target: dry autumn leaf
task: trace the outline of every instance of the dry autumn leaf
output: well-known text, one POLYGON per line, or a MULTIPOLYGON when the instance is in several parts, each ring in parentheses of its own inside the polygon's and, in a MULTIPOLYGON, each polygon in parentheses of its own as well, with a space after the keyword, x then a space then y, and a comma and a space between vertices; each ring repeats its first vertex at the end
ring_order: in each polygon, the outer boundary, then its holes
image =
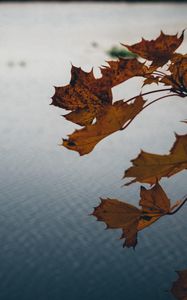
POLYGON ((55 93, 52 98, 52 102, 51 104, 59 107, 65 109, 73 111, 63 117, 82 126, 86 125, 91 124, 98 110, 104 105, 112 103, 112 96, 111 87, 102 84, 99 80, 94 77, 93 70, 90 72, 86 72, 79 68, 72 66, 71 73, 71 77, 70 84, 63 87, 55 87, 55 93))
POLYGON ((100 115, 98 116, 95 124, 88 125, 82 129, 76 130, 73 134, 69 135, 69 138, 63 140, 63 146, 71 150, 77 151, 81 155, 87 154, 92 151, 96 144, 106 137, 115 132, 121 129, 126 123, 134 118, 142 109, 145 102, 141 96, 138 96, 134 102, 129 104, 122 101, 118 101, 111 105, 106 106, 100 111, 100 115))
POLYGON ((52 99, 52 104, 67 110, 71 110, 71 112, 63 116, 68 120, 85 127, 82 130, 76 130, 73 134, 69 135, 69 140, 64 139, 62 145, 69 149, 77 151, 82 155, 89 153, 99 141, 112 133, 121 129, 126 122, 132 119, 135 115, 139 113, 143 106, 144 102, 141 97, 137 97, 133 103, 129 104, 118 101, 112 104, 112 95, 111 88, 135 76, 143 76, 148 69, 143 64, 137 61, 137 59, 120 59, 117 61, 109 61, 107 66, 101 68, 102 77, 97 79, 94 77, 93 70, 90 72, 86 72, 79 68, 72 66, 70 84, 63 87, 55 87, 55 93, 52 99), (96 123, 93 124, 94 119, 96 119, 96 123))
POLYGON ((179 38, 177 35, 167 35, 162 32, 157 39, 149 41, 142 39, 142 41, 134 45, 126 47, 131 51, 152 62, 151 67, 141 62, 137 58, 129 59, 120 58, 116 61, 108 61, 108 66, 101 67, 101 78, 95 78, 93 71, 87 72, 72 65, 70 82, 67 86, 55 87, 55 93, 52 98, 51 104, 70 111, 64 116, 67 120, 84 127, 76 131, 69 135, 68 139, 63 139, 62 145, 68 149, 76 151, 81 155, 90 153, 94 148, 97 143, 109 135, 119 130, 126 128, 141 110, 155 102, 167 97, 171 97, 177 95, 183 97, 187 96, 187 79, 186 64, 187 60, 186 55, 174 53, 183 41, 184 30, 179 38), (112 92, 113 87, 136 76, 140 76, 145 78, 144 85, 154 83, 158 84, 163 83, 170 88, 161 89, 147 92, 124 101, 113 101, 112 92), (145 105, 142 96, 163 91, 170 91, 167 94, 152 101, 145 105), (170 63, 168 71, 169 75, 167 75, 157 68, 168 62, 170 63))
POLYGON ((130 160, 134 165, 125 171, 124 178, 131 177, 135 179, 124 185, 127 185, 136 182, 146 183, 153 184, 160 180, 163 177, 169 177, 187 168, 187 134, 185 135, 176 135, 176 140, 170 151, 170 154, 166 155, 161 155, 149 153, 142 151, 141 152, 136 159, 130 160))
POLYGON ((172 207, 170 207, 170 201, 161 186, 157 182, 152 188, 148 190, 141 186, 140 195, 141 198, 139 204, 141 207, 141 209, 127 203, 114 199, 101 199, 101 202, 99 206, 95 208, 92 214, 96 217, 98 221, 102 221, 106 223, 107 228, 116 229, 122 229, 122 234, 121 238, 125 238, 124 247, 131 247, 135 248, 137 241, 137 232, 149 226, 156 221, 161 217, 168 214, 172 214, 173 209, 180 206, 182 202, 178 202, 172 207))
POLYGON ((66 119, 82 126, 86 126, 92 123, 95 117, 97 117, 101 110, 108 105, 112 105, 112 93, 111 88, 135 76, 144 76, 147 70, 147 68, 144 64, 139 62, 136 58, 132 59, 120 59, 117 61, 109 61, 107 66, 101 68, 102 78, 95 78, 92 69, 90 72, 86 72, 79 68, 72 66, 71 73, 71 77, 70 84, 60 87, 55 87, 55 93, 52 98, 52 102, 51 104, 67 110, 73 111, 64 116, 66 119))
POLYGON ((102 76, 101 79, 99 79, 102 83, 103 84, 107 86, 113 87, 120 84, 120 83, 124 82, 129 79, 136 76, 140 76, 144 77, 147 73, 148 69, 143 63, 139 62, 136 58, 132 59, 127 59, 119 58, 119 60, 115 61, 108 61, 108 66, 103 66, 101 69, 102 76))
POLYGON ((128 50, 134 53, 147 60, 152 61, 152 62, 151 66, 158 67, 160 67, 167 63, 170 59, 175 51, 181 44, 183 40, 184 36, 184 30, 179 38, 176 33, 176 35, 168 35, 164 34, 161 30, 160 36, 154 40, 149 41, 142 38, 141 42, 135 44, 130 46, 125 44, 123 45, 128 48, 128 50))
POLYGON ((177 271, 177 273, 179 277, 173 284, 171 290, 172 294, 174 295, 176 299, 181 300, 187 300, 187 269, 181 271, 177 271))

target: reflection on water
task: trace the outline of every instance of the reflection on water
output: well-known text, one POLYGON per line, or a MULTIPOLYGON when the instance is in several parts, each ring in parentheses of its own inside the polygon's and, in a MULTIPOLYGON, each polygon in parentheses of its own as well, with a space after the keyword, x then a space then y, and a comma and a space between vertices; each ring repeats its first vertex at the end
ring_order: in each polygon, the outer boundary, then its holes
MULTIPOLYGON (((1 191, 0 236, 0 300, 7 300, 86 299, 133 300, 141 299, 152 300, 171 299, 172 295, 164 292, 175 279, 174 270, 182 269, 185 262, 186 252, 186 206, 172 218, 162 218, 140 233, 141 241, 135 251, 124 249, 116 242, 120 232, 106 234, 99 223, 89 216, 91 207, 98 205, 99 196, 126 200, 131 199, 132 206, 137 204, 139 186, 120 188, 122 174, 129 166, 129 160, 136 156, 141 147, 152 153, 166 153, 174 140, 173 130, 180 134, 184 133, 184 125, 177 121, 186 119, 186 101, 176 99, 176 105, 171 106, 167 100, 162 107, 156 104, 153 111, 146 112, 131 125, 126 132, 120 132, 102 141, 91 155, 80 157, 75 153, 58 146, 59 138, 74 130, 75 126, 59 117, 62 113, 58 108, 51 109, 49 99, 54 92, 53 85, 61 85, 69 81, 71 64, 84 67, 87 72, 93 66, 100 66, 106 58, 105 49, 109 49, 112 45, 125 40, 133 43, 139 39, 140 33, 148 38, 156 36, 161 28, 167 32, 181 31, 186 25, 186 5, 163 5, 161 10, 159 5, 93 4, 56 4, 0 4, 0 25, 1 120, 1 168, 0 187, 1 191), (152 131, 151 141, 147 128, 148 121, 152 131), (94 40, 99 44, 98 48, 91 45, 94 40), (19 65, 21 61, 27 62, 24 68, 19 65), (7 65, 8 61, 13 62, 12 68, 7 65), (167 111, 168 119, 164 118, 167 111)), ((178 199, 186 193, 186 173, 182 172, 170 180, 164 180, 162 185, 169 198, 178 199)), ((128 88, 121 87, 112 91, 116 98, 128 97, 137 92, 135 82, 129 82, 128 88)))

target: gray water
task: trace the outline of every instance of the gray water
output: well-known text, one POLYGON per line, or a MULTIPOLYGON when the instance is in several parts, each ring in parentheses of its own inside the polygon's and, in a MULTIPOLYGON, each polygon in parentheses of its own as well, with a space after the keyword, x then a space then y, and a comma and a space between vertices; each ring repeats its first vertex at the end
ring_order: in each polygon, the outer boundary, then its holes
MULTIPOLYGON (((139 183, 129 187, 121 188, 123 172, 130 166, 130 159, 135 158, 141 149, 151 152, 167 153, 174 141, 174 131, 181 134, 186 132, 186 125, 178 121, 186 119, 186 100, 174 99, 155 104, 152 108, 145 110, 126 131, 115 133, 98 144, 91 154, 81 157, 76 153, 60 147, 61 137, 65 137, 75 129, 75 125, 64 120, 61 115, 65 112, 49 105, 54 91, 53 85, 64 85, 69 82, 71 63, 89 71, 93 65, 98 75, 97 67, 103 64, 109 58, 105 52, 112 46, 124 42, 131 44, 138 41, 143 36, 148 39, 155 38, 161 29, 170 34, 180 32, 186 25, 187 5, 114 4, 74 4, 18 4, 0 4, 0 52, 1 96, 0 121, 1 125, 0 186, 0 300, 104 300, 135 300, 139 299, 152 300, 164 300, 175 299, 168 291, 176 277, 175 270, 187 268, 187 219, 187 205, 175 215, 162 218, 150 227, 139 233, 139 242, 136 250, 122 248, 122 241, 118 241, 121 231, 104 231, 105 225, 88 215, 99 202, 99 197, 109 197, 123 200, 138 206, 139 194, 139 183), (93 43, 97 43, 98 47, 93 47, 93 43)), ((169 179, 162 180, 162 185, 173 202, 187 194, 186 183, 186 170, 169 179)), ((113 90, 115 99, 127 98, 139 92, 141 84, 138 80, 134 80, 113 90)), ((187 37, 180 51, 186 52, 187 37)))

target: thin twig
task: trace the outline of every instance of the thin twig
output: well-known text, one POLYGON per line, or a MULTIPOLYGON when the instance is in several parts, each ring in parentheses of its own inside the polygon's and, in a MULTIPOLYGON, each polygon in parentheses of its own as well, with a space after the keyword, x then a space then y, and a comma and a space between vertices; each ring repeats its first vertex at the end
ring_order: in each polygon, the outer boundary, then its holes
POLYGON ((143 96, 148 95, 154 93, 166 91, 171 91, 171 88, 166 88, 168 89, 161 89, 148 92, 143 93, 135 96, 123 102, 126 103, 127 103, 131 101, 139 96, 143 96))
POLYGON ((157 73, 161 73, 159 74, 165 76, 166 74, 164 72, 156 70, 157 71, 153 71, 153 74, 157 73))
POLYGON ((162 99, 174 96, 178 96, 178 94, 177 93, 173 93, 175 94, 166 95, 158 98, 152 101, 143 107, 141 111, 143 110, 152 104, 162 99))
POLYGON ((155 72, 152 74, 158 77, 156 78, 166 76, 157 72, 155 72))
POLYGON ((167 215, 172 215, 179 211, 182 206, 184 205, 187 200, 187 198, 185 198, 181 204, 177 207, 177 209, 171 212, 167 213, 167 215))
MULTIPOLYGON (((140 111, 141 112, 146 108, 152 104, 162 99, 174 96, 178 96, 179 95, 175 93, 175 94, 166 95, 158 98, 152 101, 143 107, 140 111)), ((124 130, 134 119, 137 115, 135 115, 125 126, 120 129, 120 130, 124 130)))

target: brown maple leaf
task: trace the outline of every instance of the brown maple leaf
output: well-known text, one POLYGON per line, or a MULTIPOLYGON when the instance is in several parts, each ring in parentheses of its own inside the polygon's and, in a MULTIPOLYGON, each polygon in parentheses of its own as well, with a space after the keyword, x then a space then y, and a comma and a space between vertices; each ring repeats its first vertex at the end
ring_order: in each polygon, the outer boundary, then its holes
POLYGON ((129 79, 136 76, 140 76, 144 77, 148 71, 148 69, 143 63, 139 62, 136 58, 132 59, 127 59, 119 58, 119 60, 115 61, 108 61, 108 66, 103 66, 101 69, 102 76, 101 80, 104 85, 108 85, 112 87, 113 87, 120 84, 120 83, 124 82, 129 79))
POLYGON ((72 66, 71 71, 71 79, 69 84, 65 86, 55 88, 55 93, 52 98, 52 105, 54 105, 65 109, 70 110, 82 109, 91 105, 95 105, 105 103, 103 102, 111 103, 112 99, 111 90, 109 90, 108 86, 103 86, 98 84, 98 79, 95 78, 93 72, 93 68, 90 72, 86 72, 79 68, 72 66))
POLYGON ((114 199, 101 199, 101 202, 99 206, 95 208, 92 214, 96 217, 98 221, 102 221, 106 223, 107 228, 116 229, 122 229, 122 234, 121 238, 125 238, 124 247, 131 247, 135 248, 137 241, 137 232, 149 226, 156 221, 161 217, 168 214, 173 214, 173 208, 177 207, 181 206, 181 202, 177 202, 174 206, 170 207, 170 201, 161 186, 157 182, 152 188, 148 190, 141 186, 140 195, 141 198, 139 204, 141 207, 141 209, 127 203, 114 199))
POLYGON ((154 40, 146 40, 142 38, 141 42, 135 44, 130 46, 125 44, 123 45, 128 48, 128 50, 134 53, 147 60, 152 61, 152 62, 151 66, 158 67, 162 66, 168 62, 177 48, 180 46, 183 40, 184 36, 184 30, 179 38, 176 33, 176 35, 168 35, 164 34, 161 30, 160 36, 154 40))
POLYGON ((71 73, 71 79, 69 84, 65 86, 59 87, 55 87, 55 93, 52 98, 52 105, 57 106, 64 109, 73 111, 63 116, 66 118, 66 119, 82 126, 86 126, 92 123, 95 117, 97 117, 101 110, 108 105, 112 105, 112 93, 111 88, 135 76, 144 76, 147 70, 147 67, 136 59, 120 59, 117 61, 109 61, 107 66, 101 68, 102 78, 95 78, 92 69, 90 72, 86 72, 79 68, 72 66, 71 73))
POLYGON ((87 126, 85 125, 91 124, 96 115, 98 110, 100 110, 103 105, 110 104, 112 103, 112 97, 111 86, 103 85, 99 79, 94 78, 93 70, 90 72, 86 72, 79 68, 72 66, 71 73, 71 77, 70 84, 60 87, 55 87, 55 93, 52 98, 52 102, 51 104, 59 107, 64 109, 71 110, 72 112, 64 116, 66 119, 82 126, 87 126))
POLYGON ((142 151, 141 152, 136 159, 130 160, 134 165, 125 171, 124 178, 130 177, 135 178, 130 182, 124 185, 128 185, 135 182, 154 184, 163 177, 169 177, 187 168, 187 134, 185 135, 176 135, 176 140, 170 151, 170 154, 165 155, 161 155, 149 153, 142 151))
MULTIPOLYGON (((112 104, 112 87, 121 83, 135 76, 144 76, 148 68, 146 67, 135 58, 133 59, 120 59, 117 61, 109 61, 107 66, 101 68, 102 78, 95 78, 92 69, 91 72, 86 72, 79 68, 72 66, 71 73, 71 79, 68 85, 60 87, 55 87, 55 94, 53 95, 51 104, 67 110, 71 110, 72 111, 64 116, 67 120, 86 127, 81 132, 80 140, 79 142, 77 132, 70 135, 71 139, 67 143, 65 139, 63 145, 69 149, 76 144, 86 144, 83 140, 86 132, 94 134, 93 138, 99 141, 101 137, 99 133, 101 129, 99 124, 105 125, 102 120, 101 121, 103 115, 107 122, 108 120, 112 123, 110 131, 107 123, 107 129, 104 133, 105 136, 122 128, 114 129, 116 121, 118 123, 118 115, 116 120, 116 110, 118 110, 119 117, 119 121, 123 123, 120 116, 124 114, 124 110, 129 105, 124 105, 119 101, 123 112, 120 114, 116 104, 112 104), (112 120, 112 116, 105 118, 105 116, 113 111, 115 120, 112 120), (92 124, 95 118, 97 119, 96 125, 92 124), (99 135, 97 138, 95 137, 96 131, 99 135)), ((77 150, 83 154, 90 152, 86 150, 82 151, 77 150)), ((91 144, 89 140, 87 144, 91 144)), ((72 150, 76 150, 74 146, 72 150)), ((129 114, 129 119, 132 117, 129 114)), ((134 104, 136 110, 136 103, 135 105, 134 104)))
POLYGON ((177 271, 177 273, 179 277, 173 284, 171 290, 172 294, 174 295, 176 299, 181 300, 187 300, 187 269, 181 271, 177 271))
POLYGON ((123 127, 128 121, 133 119, 142 109, 145 102, 141 96, 138 96, 133 103, 128 104, 122 101, 118 101, 111 105, 107 105, 100 111, 100 115, 98 116, 95 124, 88 125, 80 130, 76 130, 73 134, 69 135, 69 139, 63 139, 63 146, 71 150, 77 151, 81 155, 87 154, 92 151, 96 144, 106 137, 115 132, 123 128, 123 127))

